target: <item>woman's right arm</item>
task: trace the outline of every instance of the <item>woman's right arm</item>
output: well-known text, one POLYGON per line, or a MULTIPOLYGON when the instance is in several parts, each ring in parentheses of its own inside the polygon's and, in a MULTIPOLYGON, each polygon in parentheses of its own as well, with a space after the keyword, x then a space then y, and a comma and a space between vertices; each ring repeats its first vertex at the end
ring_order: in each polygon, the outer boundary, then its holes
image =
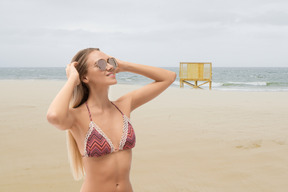
POLYGON ((62 130, 65 130, 70 129, 73 124, 74 120, 73 116, 72 115, 70 111, 69 113, 69 106, 70 100, 72 96, 74 88, 80 83, 79 75, 75 67, 76 64, 77 66, 77 62, 74 62, 67 65, 66 72, 68 80, 67 81, 60 91, 56 96, 50 105, 47 112, 47 119, 49 123, 62 130))

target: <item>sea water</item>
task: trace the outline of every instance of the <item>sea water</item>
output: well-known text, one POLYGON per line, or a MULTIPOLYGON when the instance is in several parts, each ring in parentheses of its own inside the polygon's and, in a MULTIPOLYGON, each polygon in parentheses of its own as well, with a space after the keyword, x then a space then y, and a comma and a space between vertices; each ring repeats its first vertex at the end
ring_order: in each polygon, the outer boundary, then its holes
MULTIPOLYGON (((277 68, 275 67, 263 68, 259 67, 255 68, 238 67, 240 68, 218 67, 214 67, 212 70, 212 90, 235 91, 288 91, 288 67, 277 68)), ((49 80, 66 80, 65 68, 0 68, 0 80, 11 80, 15 79, 22 80, 38 79, 49 80)), ((152 82, 150 79, 140 75, 127 72, 122 72, 115 75, 119 84, 143 85, 152 82)), ((173 71, 177 73, 177 77, 175 81, 171 86, 176 87, 180 87, 179 76, 179 67, 162 67, 168 70, 173 71)), ((209 85, 207 84, 203 86, 203 89, 208 89, 209 85)), ((183 88, 187 88, 191 89, 191 87, 185 84, 183 88)), ((202 84, 199 81, 198 84, 202 84)))

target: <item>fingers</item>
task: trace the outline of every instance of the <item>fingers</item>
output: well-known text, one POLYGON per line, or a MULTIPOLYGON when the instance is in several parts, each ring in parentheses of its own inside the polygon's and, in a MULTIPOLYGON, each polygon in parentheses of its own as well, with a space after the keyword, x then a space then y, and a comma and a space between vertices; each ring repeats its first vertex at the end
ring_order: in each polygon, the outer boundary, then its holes
POLYGON ((66 70, 66 71, 69 70, 70 67, 76 67, 78 64, 78 62, 73 62, 68 64, 67 63, 66 70))
POLYGON ((68 64, 67 63, 66 70, 66 75, 68 79, 70 75, 72 73, 78 72, 77 71, 75 67, 78 65, 78 62, 72 62, 68 64))
POLYGON ((66 68, 73 66, 76 67, 78 64, 78 62, 74 61, 76 62, 74 62, 67 64, 66 68))
POLYGON ((73 65, 75 68, 78 64, 78 62, 74 61, 76 62, 72 62, 71 65, 73 65))

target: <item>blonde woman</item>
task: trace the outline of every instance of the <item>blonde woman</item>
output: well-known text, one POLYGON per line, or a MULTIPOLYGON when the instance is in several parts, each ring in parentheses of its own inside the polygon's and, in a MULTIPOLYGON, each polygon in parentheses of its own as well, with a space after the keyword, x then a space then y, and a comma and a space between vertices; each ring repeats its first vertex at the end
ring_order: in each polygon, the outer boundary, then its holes
POLYGON ((68 80, 51 103, 47 113, 47 120, 53 125, 61 130, 67 130, 68 150, 70 157, 70 162, 74 178, 78 180, 85 176, 84 182, 81 189, 82 192, 129 192, 133 191, 129 178, 132 155, 132 148, 135 146, 136 138, 134 129, 129 119, 130 113, 138 107, 154 98, 172 84, 176 77, 175 73, 164 69, 122 61, 109 56, 97 48, 88 48, 78 52, 73 58, 71 63, 67 65, 66 72, 68 80), (117 83, 116 76, 120 72, 128 72, 140 74, 155 81, 140 88, 124 95, 115 101, 110 101, 108 97, 109 86, 117 83))

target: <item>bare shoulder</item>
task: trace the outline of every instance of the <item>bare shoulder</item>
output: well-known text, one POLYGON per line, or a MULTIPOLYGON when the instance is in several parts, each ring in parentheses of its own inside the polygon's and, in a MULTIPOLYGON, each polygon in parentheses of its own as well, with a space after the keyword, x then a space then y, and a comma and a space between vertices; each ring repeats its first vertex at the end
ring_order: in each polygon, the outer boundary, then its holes
POLYGON ((128 117, 130 117, 131 109, 131 98, 129 94, 126 94, 115 101, 111 101, 128 117))

